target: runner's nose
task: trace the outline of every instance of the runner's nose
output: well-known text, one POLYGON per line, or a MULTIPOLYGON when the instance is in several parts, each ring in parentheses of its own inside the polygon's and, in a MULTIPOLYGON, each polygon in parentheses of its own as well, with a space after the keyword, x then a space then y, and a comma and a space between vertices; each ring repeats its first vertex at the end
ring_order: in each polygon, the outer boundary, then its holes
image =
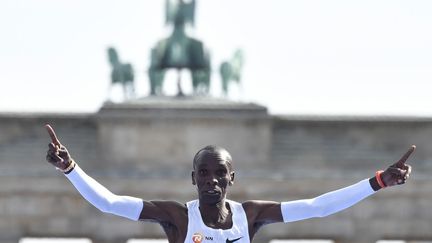
POLYGON ((209 179, 207 181, 207 185, 217 185, 218 182, 216 178, 214 177, 209 177, 209 179))

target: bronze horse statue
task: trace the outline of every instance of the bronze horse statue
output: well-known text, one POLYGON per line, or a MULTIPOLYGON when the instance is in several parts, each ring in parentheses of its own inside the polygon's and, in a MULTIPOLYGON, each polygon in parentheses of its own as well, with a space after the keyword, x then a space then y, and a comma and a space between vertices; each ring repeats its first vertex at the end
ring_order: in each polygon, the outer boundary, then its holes
POLYGON ((111 75, 111 84, 110 88, 117 83, 121 84, 123 88, 124 99, 130 99, 135 97, 134 82, 134 73, 132 65, 129 63, 121 63, 117 52, 115 48, 111 47, 107 51, 110 64, 112 68, 111 75))
POLYGON ((210 81, 210 60, 208 52, 206 51, 202 42, 194 38, 187 36, 185 29, 188 23, 193 25, 194 21, 195 0, 186 3, 182 0, 166 0, 166 20, 167 24, 173 24, 173 31, 169 37, 157 42, 156 46, 151 51, 151 62, 148 71, 150 82, 150 95, 163 95, 162 88, 166 69, 176 69, 178 73, 177 88, 178 86, 178 96, 184 96, 181 85, 181 77, 180 73, 182 69, 188 69, 191 73, 193 90, 194 94, 206 95, 209 91, 210 81))
POLYGON ((242 50, 239 49, 235 51, 235 52, 231 59, 222 63, 219 70, 220 72, 222 83, 222 89, 224 96, 227 96, 228 94, 229 85, 230 81, 234 81, 238 84, 240 84, 241 78, 241 72, 244 62, 244 56, 242 50))

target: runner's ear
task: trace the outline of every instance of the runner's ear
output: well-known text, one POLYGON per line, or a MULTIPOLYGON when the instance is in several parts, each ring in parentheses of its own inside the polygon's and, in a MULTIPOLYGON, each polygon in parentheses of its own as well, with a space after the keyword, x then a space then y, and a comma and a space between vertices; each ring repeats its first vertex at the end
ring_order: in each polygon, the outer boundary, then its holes
POLYGON ((192 184, 195 185, 196 185, 195 174, 195 173, 193 170, 191 173, 192 184))
POLYGON ((233 170, 230 174, 230 179, 229 184, 231 187, 234 183, 235 174, 233 170))

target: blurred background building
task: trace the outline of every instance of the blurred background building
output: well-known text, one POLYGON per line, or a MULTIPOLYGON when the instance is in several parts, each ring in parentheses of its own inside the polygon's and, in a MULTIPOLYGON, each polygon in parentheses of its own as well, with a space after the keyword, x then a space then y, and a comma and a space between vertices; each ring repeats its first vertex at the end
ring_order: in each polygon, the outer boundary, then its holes
POLYGON ((431 240, 432 215, 430 210, 432 151, 429 141, 432 134, 432 120, 428 118, 393 117, 281 116, 269 115, 264 107, 253 104, 223 101, 165 99, 104 105, 99 112, 92 114, 57 113, 53 114, 19 114, 3 113, 0 117, 0 168, 1 242, 16 242, 22 237, 87 237, 96 242, 124 242, 131 238, 163 238, 164 234, 158 224, 134 222, 101 213, 82 198, 64 177, 44 161, 48 138, 43 126, 47 121, 53 125, 62 141, 82 167, 104 185, 116 193, 151 199, 164 199, 184 202, 196 198, 196 192, 190 181, 193 154, 206 144, 219 144, 232 151, 236 173, 236 183, 228 194, 233 200, 261 199, 281 201, 314 197, 322 193, 345 186, 374 175, 375 170, 384 168, 399 158, 411 144, 416 144, 418 148, 410 162, 415 167, 412 176, 406 185, 381 191, 352 208, 326 218, 266 226, 257 234, 255 242, 268 242, 272 239, 330 239, 336 242, 374 242, 381 239, 431 240))

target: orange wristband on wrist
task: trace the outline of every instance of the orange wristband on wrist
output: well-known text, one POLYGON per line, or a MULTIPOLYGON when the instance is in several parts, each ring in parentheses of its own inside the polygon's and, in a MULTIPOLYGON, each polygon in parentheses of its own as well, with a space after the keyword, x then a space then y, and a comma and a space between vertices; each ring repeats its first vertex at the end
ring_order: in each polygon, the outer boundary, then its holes
POLYGON ((70 163, 67 168, 63 169, 58 168, 56 169, 62 172, 62 173, 69 174, 74 168, 76 164, 74 160, 72 159, 71 158, 70 163))
POLYGON ((377 170, 375 175, 378 183, 381 188, 385 188, 386 186, 382 180, 381 175, 384 171, 383 170, 379 170, 378 172, 377 170))

